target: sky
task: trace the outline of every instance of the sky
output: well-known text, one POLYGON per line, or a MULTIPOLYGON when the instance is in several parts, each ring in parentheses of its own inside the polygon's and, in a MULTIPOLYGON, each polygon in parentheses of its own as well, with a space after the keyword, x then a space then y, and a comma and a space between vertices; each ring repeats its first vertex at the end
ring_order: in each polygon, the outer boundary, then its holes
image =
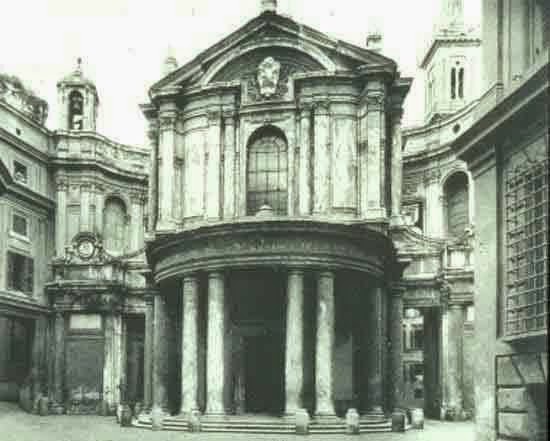
MULTIPOLYGON (((48 128, 55 129, 58 125, 56 82, 74 70, 77 58, 81 56, 84 74, 95 82, 100 100, 97 130, 116 142, 144 146, 146 125, 138 105, 147 101, 148 87, 161 78, 162 62, 170 49, 182 66, 203 50, 214 44, 260 13, 260 0, 49 0, 16 0, 2 5, 2 24, 0 28, 0 72, 18 76, 23 82, 49 103, 48 128)), ((402 75, 416 78, 406 102, 405 126, 423 121, 423 89, 422 72, 417 69, 419 59, 425 52, 440 10, 442 0, 278 0, 278 12, 334 37, 363 47, 369 30, 378 28, 383 34, 383 54, 395 60, 402 75)), ((480 24, 480 0, 464 0, 466 23, 472 27, 480 24)))

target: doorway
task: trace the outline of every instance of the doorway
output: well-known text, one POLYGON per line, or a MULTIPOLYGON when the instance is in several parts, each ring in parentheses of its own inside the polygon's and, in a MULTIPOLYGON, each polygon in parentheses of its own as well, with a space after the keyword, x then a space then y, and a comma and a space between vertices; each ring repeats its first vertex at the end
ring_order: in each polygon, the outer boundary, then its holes
POLYGON ((262 336, 252 336, 245 338, 244 343, 245 412, 250 413, 257 413, 278 414, 282 413, 284 405, 284 386, 283 382, 284 364, 281 337, 272 335, 264 335, 262 336))

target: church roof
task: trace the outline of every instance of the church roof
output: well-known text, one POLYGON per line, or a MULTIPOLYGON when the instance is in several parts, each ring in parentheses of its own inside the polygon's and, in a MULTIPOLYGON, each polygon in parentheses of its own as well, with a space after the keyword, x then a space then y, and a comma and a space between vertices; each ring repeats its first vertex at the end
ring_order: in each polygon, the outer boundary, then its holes
POLYGON ((196 56, 193 60, 171 72, 152 86, 149 92, 152 99, 156 96, 174 92, 182 87, 197 84, 206 84, 214 79, 216 72, 226 63, 240 55, 246 50, 252 50, 259 47, 274 46, 292 47, 315 58, 324 71, 331 73, 344 72, 357 74, 382 73, 394 77, 397 72, 397 65, 393 60, 373 51, 334 38, 296 21, 289 17, 272 12, 263 12, 220 41, 196 56))

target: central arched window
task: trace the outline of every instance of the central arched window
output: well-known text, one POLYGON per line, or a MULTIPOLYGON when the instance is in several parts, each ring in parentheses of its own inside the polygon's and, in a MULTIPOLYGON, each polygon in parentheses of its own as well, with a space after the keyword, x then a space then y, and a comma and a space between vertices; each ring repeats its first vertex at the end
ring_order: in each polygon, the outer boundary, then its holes
POLYGON ((104 246, 106 250, 113 254, 123 254, 125 249, 126 241, 127 222, 126 207, 122 200, 115 197, 111 197, 106 202, 104 210, 104 221, 103 225, 104 239, 104 246))
POLYGON ((287 143, 283 132, 273 126, 267 126, 254 133, 250 140, 247 155, 247 215, 255 215, 262 206, 269 206, 275 214, 286 215, 288 202, 287 197, 287 143))
POLYGON ((465 172, 458 172, 450 176, 445 183, 444 188, 446 207, 446 216, 447 232, 448 236, 461 236, 469 224, 469 208, 468 185, 468 178, 465 172))
POLYGON ((77 91, 72 91, 69 96, 69 126, 70 130, 83 130, 83 98, 81 93, 77 91))

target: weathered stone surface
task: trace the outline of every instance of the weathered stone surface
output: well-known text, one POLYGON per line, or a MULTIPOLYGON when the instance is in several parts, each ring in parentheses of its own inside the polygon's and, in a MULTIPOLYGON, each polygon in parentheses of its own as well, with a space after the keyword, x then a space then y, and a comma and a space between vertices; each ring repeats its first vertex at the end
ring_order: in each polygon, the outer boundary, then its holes
POLYGON ((183 320, 182 329, 182 351, 181 374, 181 413, 186 413, 198 408, 198 339, 198 280, 193 276, 184 278, 183 284, 182 315, 183 320))
POLYGON ((303 386, 303 307, 304 275, 302 271, 292 270, 288 273, 287 292, 287 315, 286 324, 287 328, 286 337, 285 380, 286 393, 285 414, 292 414, 302 407, 301 399, 303 386))
POLYGON ((497 357, 497 384, 500 386, 519 386, 523 384, 512 361, 511 357, 497 357))
POLYGON ((304 435, 308 434, 310 418, 307 410, 302 408, 297 410, 295 414, 295 422, 296 426, 295 430, 297 434, 304 435))
POLYGON ((499 424, 499 435, 520 438, 528 438, 530 433, 529 430, 529 421, 527 413, 509 413, 499 412, 498 418, 499 424))
POLYGON ((346 413, 346 432, 349 434, 359 434, 360 429, 359 420, 359 415, 356 409, 352 408, 350 408, 346 413))
POLYGON ((527 402, 528 398, 526 389, 522 387, 523 388, 502 388, 498 390, 498 406, 499 410, 512 411, 526 411, 527 402))
POLYGON ((200 412, 197 410, 193 410, 189 412, 188 417, 188 428, 190 432, 200 432, 201 430, 200 412))
POLYGON ((162 430, 163 428, 164 413, 162 409, 156 406, 152 408, 151 414, 152 430, 162 430))
POLYGON ((222 414, 225 412, 224 405, 224 392, 223 394, 225 376, 224 369, 224 294, 224 278, 222 273, 215 272, 208 275, 208 313, 207 346, 207 403, 206 412, 210 414, 222 414))

